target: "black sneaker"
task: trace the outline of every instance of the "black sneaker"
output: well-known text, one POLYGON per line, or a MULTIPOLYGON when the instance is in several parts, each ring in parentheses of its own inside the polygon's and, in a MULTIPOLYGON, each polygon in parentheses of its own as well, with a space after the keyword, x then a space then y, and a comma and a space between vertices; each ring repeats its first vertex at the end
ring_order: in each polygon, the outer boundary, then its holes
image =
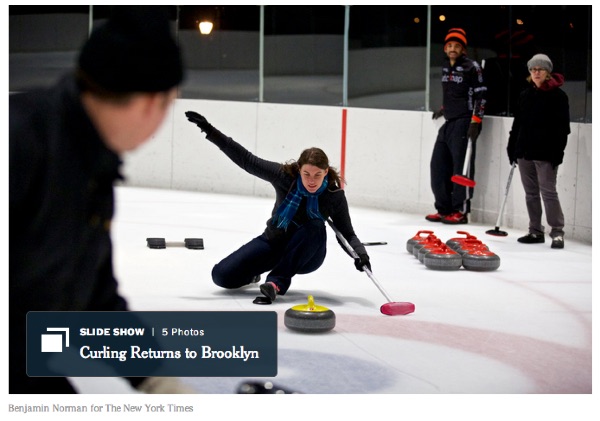
POLYGON ((521 243, 528 244, 543 243, 545 242, 545 238, 544 234, 534 234, 530 233, 520 238, 519 237, 517 241, 521 243))
POLYGON ((563 249, 564 247, 564 240, 562 236, 557 236, 552 239, 551 248, 556 249, 563 249))
POLYGON ((274 301, 275 300, 277 295, 278 289, 276 285, 272 282, 266 282, 260 286, 260 290, 262 294, 274 301))

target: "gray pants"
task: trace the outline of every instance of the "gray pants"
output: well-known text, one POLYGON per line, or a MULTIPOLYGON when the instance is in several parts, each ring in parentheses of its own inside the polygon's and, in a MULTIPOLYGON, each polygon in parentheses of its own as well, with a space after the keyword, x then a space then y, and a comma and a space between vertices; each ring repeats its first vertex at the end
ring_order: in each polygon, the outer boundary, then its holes
POLYGON ((529 219, 529 233, 536 234, 544 234, 545 227, 542 224, 542 202, 543 200, 547 223, 551 226, 550 236, 553 238, 557 236, 564 236, 564 215, 561 207, 556 189, 557 173, 558 167, 553 168, 551 163, 547 161, 542 161, 519 159, 517 160, 522 183, 526 196, 526 203, 529 219))

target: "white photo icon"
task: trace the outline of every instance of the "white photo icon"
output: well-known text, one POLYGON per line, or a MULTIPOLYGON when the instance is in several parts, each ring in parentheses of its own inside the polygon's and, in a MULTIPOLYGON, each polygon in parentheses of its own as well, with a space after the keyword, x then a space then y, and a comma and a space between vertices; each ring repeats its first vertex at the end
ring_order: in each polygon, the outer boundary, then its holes
POLYGON ((68 348, 69 346, 69 328, 61 327, 53 328, 55 327, 50 327, 46 330, 52 332, 58 332, 60 333, 46 334, 41 334, 41 352, 63 352, 63 336, 65 339, 65 347, 68 348), (64 332, 64 335, 59 332, 64 332))

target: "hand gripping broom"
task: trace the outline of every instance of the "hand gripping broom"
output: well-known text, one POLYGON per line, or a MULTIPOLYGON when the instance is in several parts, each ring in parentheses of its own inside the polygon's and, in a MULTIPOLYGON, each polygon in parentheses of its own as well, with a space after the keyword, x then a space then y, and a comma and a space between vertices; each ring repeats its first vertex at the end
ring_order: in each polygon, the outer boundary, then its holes
MULTIPOLYGON (((408 302, 394 302, 373 275, 370 269, 366 265, 362 267, 365 272, 388 301, 387 303, 383 304, 380 308, 381 313, 388 315, 405 315, 414 312, 415 308, 415 304, 408 302)), ((360 258, 348 242, 333 224, 332 220, 328 219, 326 220, 335 233, 340 242, 353 258, 360 258)))

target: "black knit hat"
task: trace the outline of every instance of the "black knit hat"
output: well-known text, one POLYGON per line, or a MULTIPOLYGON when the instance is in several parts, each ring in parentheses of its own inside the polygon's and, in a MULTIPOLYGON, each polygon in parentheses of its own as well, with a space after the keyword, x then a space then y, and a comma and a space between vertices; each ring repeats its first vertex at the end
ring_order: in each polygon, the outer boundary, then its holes
POLYGON ((134 92, 157 92, 166 91, 178 85, 183 80, 183 69, 180 51, 172 35, 166 8, 158 6, 114 6, 107 22, 93 32, 81 50, 78 65, 93 81, 108 91, 123 93, 134 92))
POLYGON ((445 38, 444 45, 451 41, 457 42, 463 46, 463 48, 467 49, 467 42, 466 33, 463 29, 459 28, 451 28, 448 32, 445 38))

